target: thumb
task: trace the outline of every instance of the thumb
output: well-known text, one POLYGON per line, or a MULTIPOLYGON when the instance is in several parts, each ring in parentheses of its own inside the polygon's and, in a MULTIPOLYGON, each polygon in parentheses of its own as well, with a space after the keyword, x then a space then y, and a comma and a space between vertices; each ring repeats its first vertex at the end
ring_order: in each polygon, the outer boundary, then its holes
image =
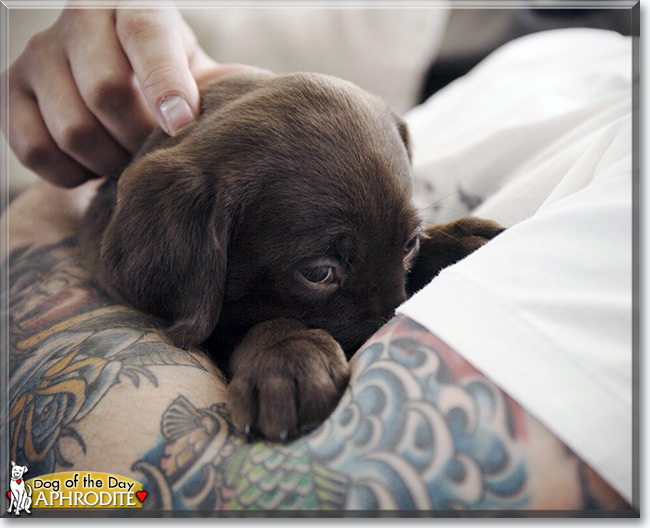
POLYGON ((163 130, 172 135, 194 120, 199 112, 199 92, 188 63, 188 28, 177 10, 167 9, 137 10, 132 8, 116 11, 116 31, 123 49, 130 62, 136 78, 148 105, 163 130))

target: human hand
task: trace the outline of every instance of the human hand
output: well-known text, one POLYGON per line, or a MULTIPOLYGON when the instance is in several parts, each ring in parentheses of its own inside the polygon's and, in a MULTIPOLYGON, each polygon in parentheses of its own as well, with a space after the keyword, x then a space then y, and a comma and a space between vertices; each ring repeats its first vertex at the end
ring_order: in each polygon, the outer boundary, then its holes
POLYGON ((72 188, 89 179, 118 171, 128 162, 129 154, 136 151, 157 123, 171 136, 196 118, 200 107, 197 84, 246 66, 240 65, 220 65, 210 58, 198 44, 195 35, 176 9, 65 9, 54 24, 32 38, 24 51, 3 75, 8 75, 9 127, 6 131, 11 148, 24 165, 52 183, 72 188))

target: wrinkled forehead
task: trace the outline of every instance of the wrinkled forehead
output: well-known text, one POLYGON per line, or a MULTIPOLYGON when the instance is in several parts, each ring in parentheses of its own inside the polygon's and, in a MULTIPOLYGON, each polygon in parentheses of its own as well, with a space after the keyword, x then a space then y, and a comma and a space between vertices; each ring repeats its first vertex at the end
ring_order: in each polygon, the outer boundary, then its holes
POLYGON ((330 181, 321 180, 300 186, 295 183, 283 188, 271 186, 265 200, 253 210, 253 228, 257 233, 264 247, 286 247, 286 254, 281 255, 282 261, 329 256, 336 254, 345 258, 360 257, 379 252, 392 252, 401 247, 419 227, 420 221, 410 201, 404 186, 397 184, 399 180, 392 178, 395 184, 392 188, 379 185, 359 185, 359 181, 351 181, 344 189, 330 181))
POLYGON ((399 129, 396 116, 381 101, 344 81, 296 83, 292 78, 288 83, 278 82, 271 93, 278 97, 262 97, 253 102, 265 108, 266 120, 251 128, 251 135, 258 136, 256 142, 264 156, 258 167, 262 175, 260 210, 270 237, 282 232, 297 240, 314 238, 314 233, 321 229, 320 239, 326 242, 364 233, 369 236, 382 229, 386 238, 401 239, 418 225, 419 221, 411 205, 411 169, 407 149, 399 129))

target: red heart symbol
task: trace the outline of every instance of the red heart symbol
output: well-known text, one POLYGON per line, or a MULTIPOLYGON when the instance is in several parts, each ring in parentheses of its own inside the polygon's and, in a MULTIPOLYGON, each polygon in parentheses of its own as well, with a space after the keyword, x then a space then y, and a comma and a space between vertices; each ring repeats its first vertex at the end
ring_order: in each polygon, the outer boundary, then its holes
POLYGON ((143 491, 137 491, 136 494, 137 498, 139 499, 142 504, 146 498, 148 494, 147 491, 141 490, 143 491))
POLYGON ((7 495, 10 500, 11 498, 11 491, 7 491, 7 495))
POLYGON ((19 485, 21 483, 21 479, 18 479, 17 482, 19 485))

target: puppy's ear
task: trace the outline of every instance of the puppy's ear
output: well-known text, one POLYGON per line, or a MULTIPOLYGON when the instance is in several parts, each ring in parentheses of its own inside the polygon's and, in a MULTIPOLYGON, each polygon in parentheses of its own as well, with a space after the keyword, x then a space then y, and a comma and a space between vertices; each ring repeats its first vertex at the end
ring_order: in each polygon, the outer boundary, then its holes
POLYGON ((396 114, 394 114, 395 121, 397 125, 398 132, 406 149, 409 161, 412 162, 411 142, 410 138, 410 134, 407 126, 404 120, 396 114))
POLYGON ((182 148, 169 148, 148 154, 127 168, 119 180, 115 211, 102 237, 100 251, 100 270, 105 287, 137 309, 156 315, 169 323, 166 335, 176 346, 189 347, 202 343, 212 331, 219 317, 224 293, 227 252, 231 222, 230 214, 223 205, 219 207, 214 175, 203 174, 200 166, 185 159, 182 148))

